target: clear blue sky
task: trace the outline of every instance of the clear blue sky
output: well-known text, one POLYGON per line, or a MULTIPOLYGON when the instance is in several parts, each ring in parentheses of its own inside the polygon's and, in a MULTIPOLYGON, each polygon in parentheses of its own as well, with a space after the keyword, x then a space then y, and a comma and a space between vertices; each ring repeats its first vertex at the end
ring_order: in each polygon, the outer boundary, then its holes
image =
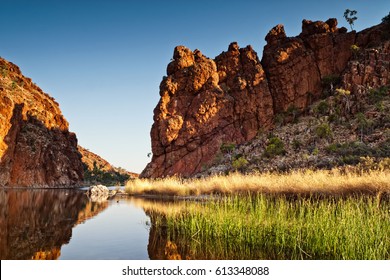
POLYGON ((261 57, 265 36, 272 27, 280 23, 284 24, 288 37, 300 34, 302 19, 325 20, 331 17, 337 18, 340 26, 349 27, 342 16, 346 8, 358 10, 355 29, 360 30, 379 23, 390 11, 390 0, 361 0, 293 1, 289 0, 269 1, 228 1, 217 0, 183 1, 67 0, 16 0, 0 0, 0 56, 20 66, 23 73, 58 101, 63 113, 70 124, 70 130, 77 134, 79 144, 102 156, 113 164, 140 173, 149 160, 147 154, 151 151, 149 134, 152 123, 153 110, 159 99, 159 85, 176 45, 184 45, 193 50, 198 48, 207 56, 213 58, 227 48, 230 42, 237 41, 241 47, 251 44, 261 57))

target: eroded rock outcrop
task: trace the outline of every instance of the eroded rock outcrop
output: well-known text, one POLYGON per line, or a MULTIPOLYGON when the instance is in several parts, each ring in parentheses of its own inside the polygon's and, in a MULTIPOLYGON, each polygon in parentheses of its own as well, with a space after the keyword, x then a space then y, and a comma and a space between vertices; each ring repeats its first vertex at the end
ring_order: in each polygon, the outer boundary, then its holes
POLYGON ((390 41, 388 41, 376 46, 365 50, 360 50, 358 54, 356 54, 356 59, 352 59, 348 64, 342 80, 344 88, 345 88, 355 94, 358 95, 371 88, 376 89, 390 84, 390 41))
POLYGON ((0 186, 16 187, 59 187, 76 185, 83 180, 83 169, 81 161, 81 156, 77 150, 77 140, 75 134, 68 131, 68 124, 61 112, 57 102, 38 87, 28 78, 24 77, 17 66, 1 58, 0 63, 0 186))
POLYGON ((358 33, 354 31, 348 33, 346 28, 337 28, 337 19, 330 19, 325 22, 302 20, 302 33, 295 37, 286 37, 283 25, 277 25, 266 35, 267 44, 264 48, 261 64, 256 53, 250 46, 240 49, 236 43, 232 43, 227 50, 213 60, 206 57, 197 50, 193 52, 182 46, 175 48, 173 60, 168 66, 167 73, 160 86, 160 101, 154 111, 154 122, 151 132, 153 158, 140 177, 159 177, 176 175, 187 176, 194 175, 213 161, 219 151, 221 144, 228 143, 240 144, 254 138, 259 130, 271 129, 275 115, 284 115, 292 109, 296 113, 302 112, 322 96, 324 86, 323 81, 330 77, 343 80, 345 85, 362 83, 368 85, 364 80, 370 80, 373 85, 384 85, 388 83, 388 68, 381 62, 386 51, 379 54, 372 53, 368 54, 371 63, 352 63, 355 54, 351 47, 356 44, 361 48, 382 42, 383 32, 389 28, 382 24, 358 33), (351 75, 342 75, 347 68, 351 75))
POLYGON ((302 21, 302 33, 296 37, 287 37, 281 24, 271 30, 266 37, 267 44, 264 49, 262 64, 266 72, 274 102, 274 108, 276 113, 284 112, 293 107, 302 111, 311 103, 321 95, 322 89, 321 80, 325 77, 331 75, 339 76, 344 69, 351 56, 351 46, 355 43, 356 32, 347 33, 345 28, 337 28, 337 19, 330 19, 326 22, 318 21, 314 22, 306 20, 302 21))
POLYGON ((154 111, 154 122, 151 132, 153 157, 152 161, 140 176, 147 177, 158 177, 178 174, 188 176, 200 171, 203 166, 212 162, 221 145, 230 142, 240 143, 252 139, 260 128, 268 129, 272 124, 273 111, 272 100, 265 75, 256 53, 250 46, 240 49, 236 43, 232 43, 227 51, 218 56, 215 61, 206 57, 198 50, 192 51, 185 47, 181 46, 175 48, 172 62, 168 65, 167 72, 168 76, 164 78, 160 86, 160 100, 154 111))

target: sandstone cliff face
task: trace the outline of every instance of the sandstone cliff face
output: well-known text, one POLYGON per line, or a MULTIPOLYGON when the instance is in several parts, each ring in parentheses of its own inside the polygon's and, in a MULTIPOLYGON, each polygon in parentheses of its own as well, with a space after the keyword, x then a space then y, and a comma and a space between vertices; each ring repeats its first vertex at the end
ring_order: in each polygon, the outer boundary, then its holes
POLYGON ((390 144, 390 89, 390 41, 372 43, 370 48, 362 48, 353 55, 341 77, 341 83, 332 89, 328 88, 329 96, 314 103, 309 107, 306 114, 298 118, 293 122, 277 126, 272 131, 272 139, 279 139, 283 150, 281 154, 277 154, 274 149, 270 149, 270 136, 264 133, 252 140, 239 146, 228 155, 219 158, 218 163, 196 176, 206 176, 239 170, 245 172, 259 171, 263 172, 288 171, 299 169, 329 169, 337 167, 341 169, 363 172, 368 169, 389 170, 390 144), (238 156, 245 159, 246 163, 239 167, 233 165, 231 159, 238 156), (326 127, 330 130, 325 134, 319 133, 318 127, 326 127), (269 154, 269 150, 273 150, 273 154, 269 154))
POLYGON ((83 171, 80 154, 77 150, 77 140, 75 134, 68 132, 68 123, 62 115, 57 102, 45 93, 28 78, 24 77, 17 66, 3 59, 0 59, 0 186, 15 187, 59 187, 76 185, 83 180, 83 171))
POLYGON ((356 59, 352 59, 348 64, 342 78, 343 86, 348 90, 357 95, 361 94, 369 88, 379 88, 390 84, 390 40, 379 45, 369 49, 360 51, 357 55, 356 59))
POLYGON ((198 50, 192 51, 185 47, 181 46, 175 48, 173 60, 168 66, 167 71, 168 76, 164 78, 160 86, 160 101, 154 111, 154 122, 151 132, 153 157, 152 161, 140 176, 147 177, 158 177, 177 174, 188 176, 200 171, 202 166, 212 162, 221 145, 230 142, 242 142, 247 141, 255 136, 259 128, 268 129, 272 124, 273 111, 271 98, 264 72, 255 51, 250 46, 241 49, 234 43, 229 46, 229 50, 223 53, 214 60, 207 58, 198 50))
POLYGON ((321 95, 322 89, 321 80, 325 77, 331 75, 339 76, 345 68, 351 56, 351 47, 355 42, 355 32, 347 33, 345 28, 338 29, 336 19, 330 19, 326 22, 317 21, 315 22, 304 20, 302 24, 302 33, 297 37, 286 37, 283 26, 279 25, 272 29, 266 37, 267 44, 264 48, 262 63, 267 74, 274 103, 275 112, 279 113, 286 111, 293 106, 301 111, 321 95))
POLYGON ((388 83, 388 67, 383 65, 383 55, 388 55, 388 51, 383 51, 381 55, 370 54, 373 64, 353 62, 352 45, 359 44, 359 48, 365 48, 374 42, 380 44, 383 31, 387 26, 381 25, 359 32, 347 32, 346 28, 337 28, 337 19, 330 19, 325 22, 303 20, 301 34, 296 37, 287 37, 282 25, 275 26, 266 36, 267 44, 264 48, 261 64, 256 53, 250 46, 240 49, 236 43, 232 43, 227 50, 213 60, 206 57, 197 50, 193 52, 187 48, 182 46, 175 48, 173 60, 168 66, 167 73, 160 86, 160 101, 154 111, 154 122, 151 132, 153 159, 142 173, 141 177, 159 177, 177 175, 192 176, 213 162, 223 143, 241 144, 254 138, 259 130, 269 130, 272 126, 275 115, 285 113, 292 109, 299 113, 321 97, 323 90, 322 81, 328 77, 340 77, 347 68, 351 75, 345 74, 343 79, 345 85, 360 84, 384 85, 388 83))

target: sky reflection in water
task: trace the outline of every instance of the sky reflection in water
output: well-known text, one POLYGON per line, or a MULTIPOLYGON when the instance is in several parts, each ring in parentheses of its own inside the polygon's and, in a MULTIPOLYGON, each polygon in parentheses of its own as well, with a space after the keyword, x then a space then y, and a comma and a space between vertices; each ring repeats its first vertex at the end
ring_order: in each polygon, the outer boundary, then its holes
POLYGON ((74 260, 81 259, 93 260, 98 259, 111 259, 115 260, 126 259, 130 260, 135 259, 148 259, 147 247, 149 234, 146 224, 149 219, 145 214, 143 210, 132 205, 130 201, 122 200, 117 201, 109 201, 109 207, 93 218, 84 223, 77 226, 73 229, 72 238, 70 243, 62 246, 60 259, 70 259, 74 260))
POLYGON ((110 200, 102 203, 90 202, 83 191, 67 190, 52 190, 0 189, 0 259, 81 259, 85 260, 104 259, 149 259, 148 250, 149 230, 147 226, 149 218, 140 206, 136 207, 129 199, 110 200))

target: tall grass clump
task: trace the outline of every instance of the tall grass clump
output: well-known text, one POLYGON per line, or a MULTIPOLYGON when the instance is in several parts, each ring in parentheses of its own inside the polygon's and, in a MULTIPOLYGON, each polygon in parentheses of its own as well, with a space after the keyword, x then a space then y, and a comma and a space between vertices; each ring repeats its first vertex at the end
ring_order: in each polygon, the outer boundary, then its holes
POLYGON ((153 215, 152 223, 158 221, 158 225, 154 224, 153 233, 166 237, 170 244, 176 244, 178 251, 182 258, 211 259, 338 259, 342 260, 359 259, 365 260, 372 259, 390 259, 390 209, 387 203, 378 204, 376 196, 352 196, 341 198, 290 198, 286 196, 265 195, 260 194, 255 196, 241 195, 225 196, 221 199, 213 200, 203 204, 195 203, 190 203, 179 213, 162 215, 163 219, 158 219, 153 215))
POLYGON ((182 196, 221 194, 259 193, 280 194, 300 194, 309 195, 318 193, 332 195, 339 195, 353 193, 369 193, 374 194, 380 192, 390 192, 390 172, 387 168, 376 170, 362 170, 351 172, 344 170, 300 170, 282 174, 272 173, 259 173, 247 174, 233 173, 227 176, 221 175, 217 175, 199 179, 185 179, 174 177, 162 179, 140 179, 132 180, 127 183, 126 192, 132 195, 182 196))

